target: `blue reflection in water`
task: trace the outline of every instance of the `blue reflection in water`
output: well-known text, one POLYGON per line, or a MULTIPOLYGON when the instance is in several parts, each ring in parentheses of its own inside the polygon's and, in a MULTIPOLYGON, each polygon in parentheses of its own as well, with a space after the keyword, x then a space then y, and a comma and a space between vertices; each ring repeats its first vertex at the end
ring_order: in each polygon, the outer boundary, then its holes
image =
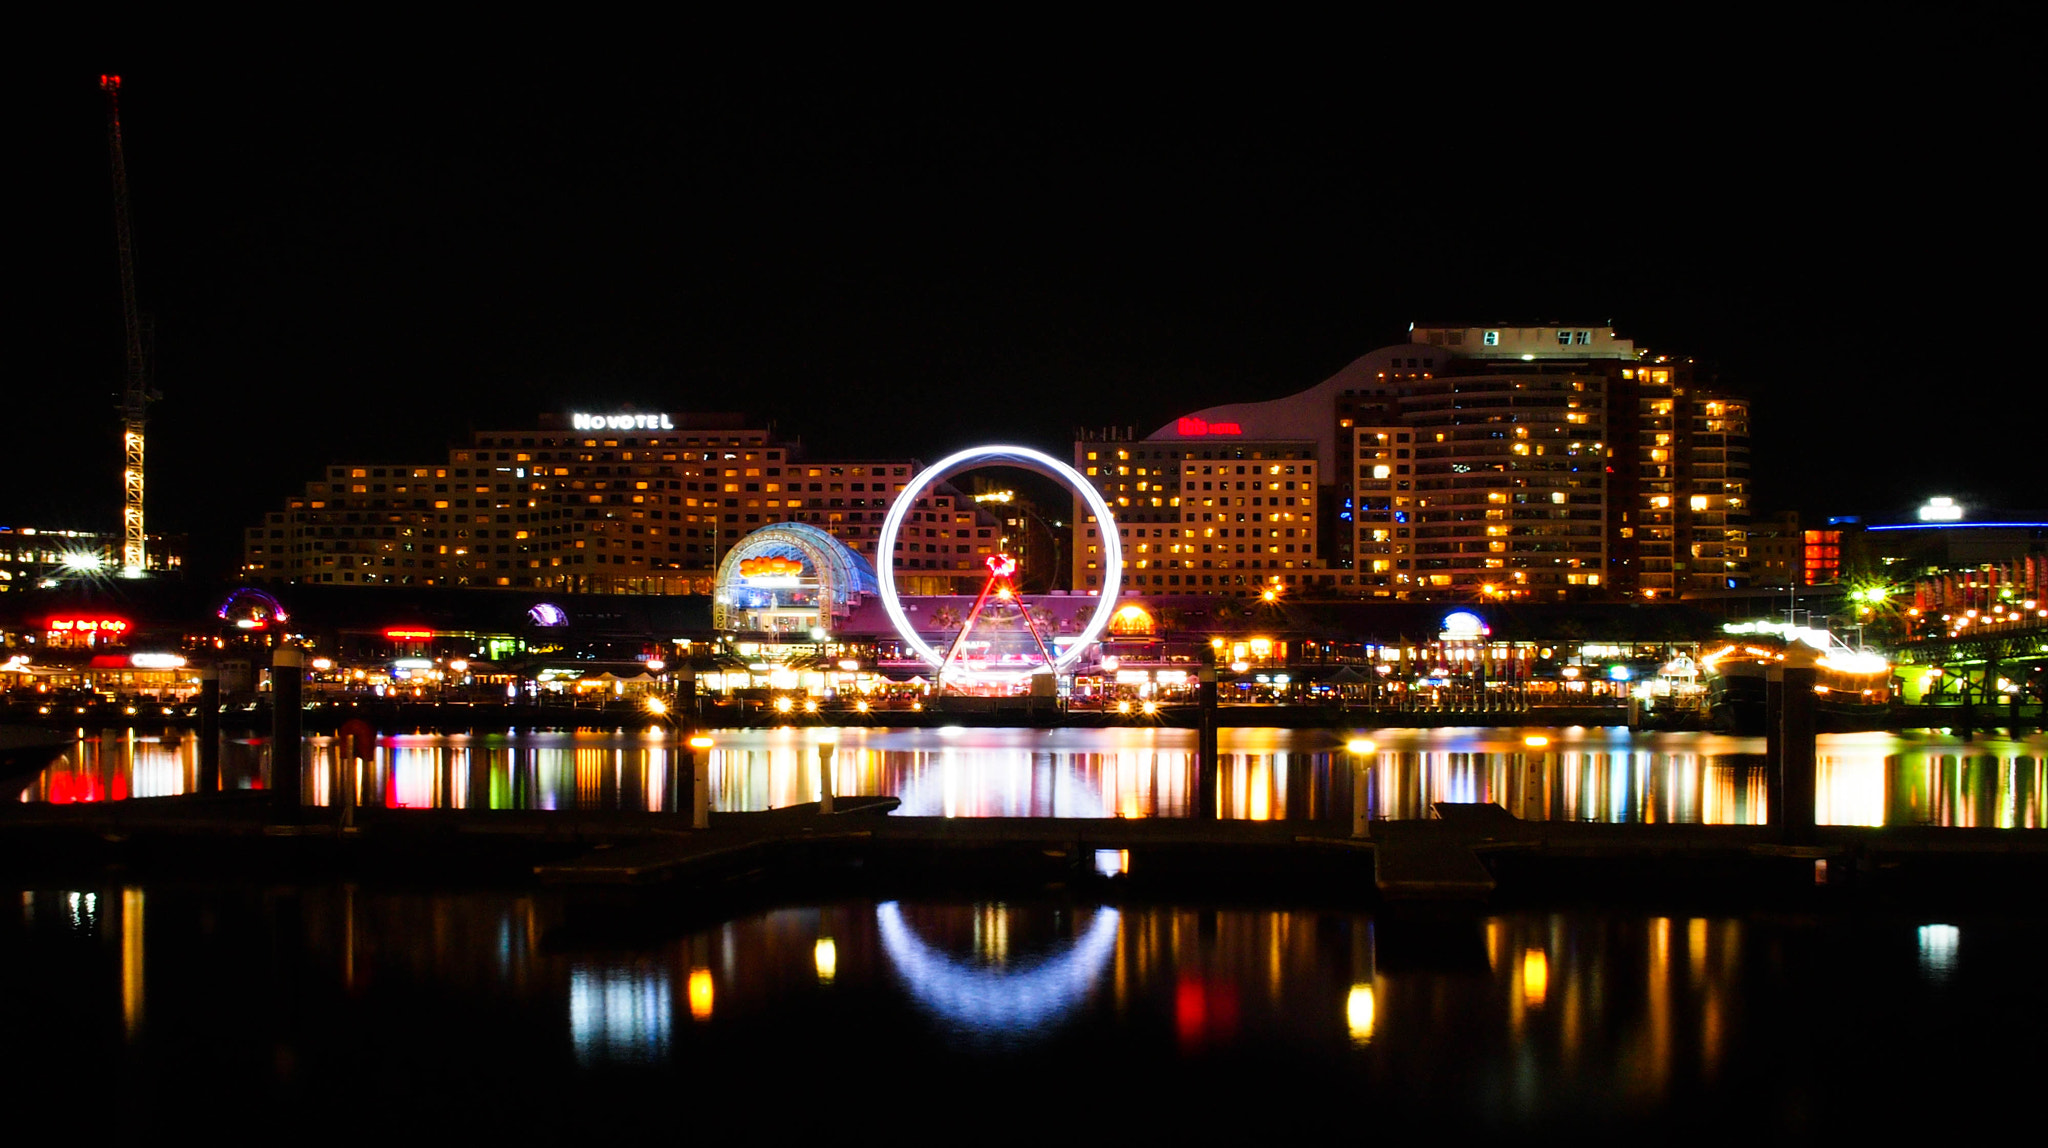
POLYGON ((669 1055, 672 1033, 672 991, 667 971, 659 967, 594 967, 577 965, 570 972, 569 1003, 571 1034, 579 1064, 585 1067, 663 1062, 669 1055))
POLYGON ((1935 982, 1945 982, 1953 972, 1961 932, 1956 926, 1947 924, 1929 924, 1918 928, 1918 952, 1919 966, 1924 977, 1935 982))
POLYGON ((1115 908, 1098 908, 1087 930, 1064 950, 1016 968, 986 968, 952 958, 931 948, 908 927, 896 901, 879 904, 876 911, 881 940, 897 974, 921 1006, 966 1030, 989 1036, 1036 1036, 1053 1026, 1089 996, 1107 968, 1113 954, 1120 918, 1115 908))

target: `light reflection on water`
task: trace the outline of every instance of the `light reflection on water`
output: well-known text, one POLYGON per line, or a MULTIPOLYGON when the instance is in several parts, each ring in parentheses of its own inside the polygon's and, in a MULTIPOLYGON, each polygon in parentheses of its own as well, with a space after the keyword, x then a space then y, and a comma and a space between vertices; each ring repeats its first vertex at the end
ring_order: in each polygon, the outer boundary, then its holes
POLYGON ((673 994, 669 968, 657 965, 583 963, 572 964, 569 972, 568 1001, 571 1034, 579 1064, 587 1068, 611 1063, 626 1064, 657 1062, 668 1058, 672 1034, 673 994))
POLYGON ((997 945, 978 944, 975 958, 961 959, 927 943, 906 920, 901 905, 890 901, 876 907, 876 921, 882 945, 901 984, 925 1010, 962 1032, 1000 1039, 1035 1035, 1060 1022, 1083 1003, 1102 982, 1116 948, 1120 916, 1114 908, 1096 909, 1079 937, 1060 943, 1052 952, 1022 960, 1012 960, 1007 950, 1008 914, 999 906, 988 917, 993 931, 999 929, 1004 940, 997 945))
MULTIPOLYGON (((495 1093, 552 1092, 609 1072, 677 1072, 679 1084, 741 1083, 804 1064, 832 1067, 797 1090, 943 1087, 944 1073, 1020 1072, 1003 1083, 1023 1095, 1061 1080, 1118 1093, 1152 1070, 1191 1086, 1263 1096, 1313 1084, 1342 1091, 1294 1095, 1292 1103, 1325 1105, 1340 1097, 1426 1111, 1452 1123, 1599 1120, 1701 1111, 1768 1119, 1887 1115, 1872 1097, 1965 1070, 1925 1041, 1981 1039, 2016 1015, 2040 1015, 2043 979, 2027 975, 2044 936, 2038 922, 1853 921, 1780 914, 1759 920, 1592 911, 1506 913, 1460 919, 1380 918, 1354 911, 1063 901, 848 902, 778 909, 625 943, 534 942, 564 930, 568 905, 548 893, 404 893, 316 885, 294 889, 97 888, 24 891, 0 939, 0 959, 27 983, 64 990, 0 997, 0 1022, 53 1073, 122 1049, 141 1080, 233 1077, 238 1098, 308 1079, 461 1097, 485 1080, 495 1093), (111 902, 123 913, 81 913, 77 906, 111 902)), ((2033 1071, 2010 1049, 1971 1081, 2033 1071)), ((647 1092, 649 1105, 673 1104, 665 1087, 647 1092)))
MULTIPOLYGON (((708 756, 714 810, 761 810, 817 801, 825 769, 835 778, 835 793, 896 795, 906 816, 1183 817, 1192 807, 1196 742, 1192 731, 1158 729, 1046 730, 950 728, 923 730, 848 728, 822 755, 817 729, 722 730, 708 756)), ((1545 731, 1549 744, 1531 748, 1518 728, 1372 731, 1378 746, 1368 776, 1370 812, 1380 818, 1422 818, 1434 801, 1495 802, 1523 818, 1615 822, 1757 824, 1767 820, 1762 741, 1707 734, 1639 734, 1603 729, 1545 731)), ((676 810, 686 751, 661 730, 616 733, 419 734, 381 737, 357 784, 360 803, 398 808, 676 810)), ((1818 820, 1827 824, 2040 827, 2048 740, 1870 734, 1824 735, 1818 745, 1818 820)), ((1354 764, 1342 746, 1349 731, 1233 729, 1222 735, 1221 809, 1227 818, 1337 821, 1349 816, 1354 764)), ((100 801, 191 792, 197 782, 197 735, 172 732, 156 738, 113 731, 80 737, 70 753, 27 788, 24 801, 100 801)), ((227 788, 262 788, 270 765, 266 738, 227 740, 220 757, 227 788)), ((337 750, 332 737, 307 738, 304 792, 312 804, 331 805, 336 794, 337 750)))

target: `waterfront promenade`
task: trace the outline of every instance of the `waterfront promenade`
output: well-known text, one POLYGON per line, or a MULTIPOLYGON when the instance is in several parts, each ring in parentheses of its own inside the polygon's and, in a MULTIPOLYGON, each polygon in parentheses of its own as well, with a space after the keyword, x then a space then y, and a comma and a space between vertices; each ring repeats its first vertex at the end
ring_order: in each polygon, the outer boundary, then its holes
MULTIPOLYGON (((1041 728, 1198 728, 1201 710, 1193 702, 1146 707, 1030 705, 973 698, 944 698, 926 706, 860 709, 837 705, 781 710, 763 703, 705 703, 698 724, 712 728, 764 728, 787 726, 934 728, 948 725, 1041 728)), ((1534 705, 1502 700, 1480 705, 1386 706, 1323 704, 1226 704, 1216 707, 1217 725, 1227 728, 1438 728, 1505 724, 1552 728, 1601 726, 1672 729, 1710 728, 1699 711, 1632 710, 1619 698, 1602 704, 1534 705)), ((446 731, 509 729, 620 729, 666 722, 643 704, 573 705, 444 704, 431 702, 372 699, 307 705, 302 728, 308 732, 333 733, 344 720, 359 719, 382 731, 446 731)), ((85 728, 194 729, 200 726, 196 705, 142 706, 107 702, 64 706, 13 703, 0 710, 0 725, 62 729, 85 728)), ((2044 726, 2043 705, 2032 703, 2017 706, 1897 705, 1877 727, 1896 730, 1931 728, 2037 730, 2044 726)), ((273 709, 266 703, 223 709, 220 720, 223 730, 267 732, 275 725, 273 709)))

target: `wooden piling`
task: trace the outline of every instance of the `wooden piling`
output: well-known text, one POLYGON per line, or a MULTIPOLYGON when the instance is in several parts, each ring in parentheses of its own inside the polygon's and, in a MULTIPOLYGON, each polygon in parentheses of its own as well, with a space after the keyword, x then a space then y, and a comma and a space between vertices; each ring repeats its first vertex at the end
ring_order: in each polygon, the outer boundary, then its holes
POLYGON ((282 823, 295 823, 300 818, 303 804, 303 655, 298 649, 285 647, 274 651, 272 667, 273 734, 271 750, 271 786, 275 816, 282 823))

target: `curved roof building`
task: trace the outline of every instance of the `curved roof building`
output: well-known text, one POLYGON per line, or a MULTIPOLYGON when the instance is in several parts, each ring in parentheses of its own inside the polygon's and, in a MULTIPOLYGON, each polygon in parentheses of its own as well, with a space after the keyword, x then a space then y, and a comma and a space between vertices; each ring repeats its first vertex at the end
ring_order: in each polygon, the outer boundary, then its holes
POLYGON ((776 631, 808 631, 815 626, 832 627, 834 622, 848 616, 863 598, 879 594, 876 573, 868 560, 819 527, 799 522, 778 522, 745 535, 725 556, 714 579, 714 627, 719 630, 776 631))
MULTIPOLYGON (((1117 507, 1130 587, 1143 592, 1239 594, 1312 591, 1362 595, 1494 598, 1672 594, 1746 583, 1747 407, 1741 400, 1695 390, 1689 365, 1649 357, 1607 326, 1415 327, 1410 342, 1369 352, 1315 386, 1278 399, 1213 406, 1181 415, 1143 438, 1111 431, 1076 442, 1076 464, 1117 507)), ((1074 587, 1082 592, 1100 584, 1095 524, 1076 506, 1074 587)))

